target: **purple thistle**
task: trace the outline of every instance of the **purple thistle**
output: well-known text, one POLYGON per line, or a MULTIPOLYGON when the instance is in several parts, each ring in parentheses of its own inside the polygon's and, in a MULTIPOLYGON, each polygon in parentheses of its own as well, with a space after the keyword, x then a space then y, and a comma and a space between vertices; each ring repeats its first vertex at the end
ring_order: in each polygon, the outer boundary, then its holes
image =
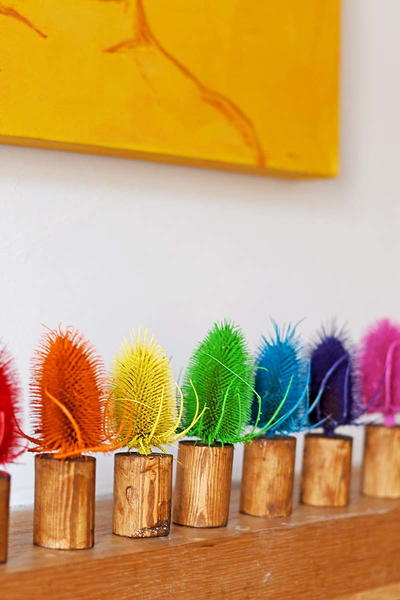
POLYGON ((310 416, 310 422, 315 424, 324 419, 323 426, 325 435, 333 436, 337 427, 341 425, 352 425, 362 412, 359 403, 355 400, 353 370, 353 362, 351 354, 347 347, 347 343, 344 334, 333 331, 329 334, 323 331, 319 340, 313 348, 311 353, 310 392, 310 398, 311 404, 320 394, 320 399, 310 416))

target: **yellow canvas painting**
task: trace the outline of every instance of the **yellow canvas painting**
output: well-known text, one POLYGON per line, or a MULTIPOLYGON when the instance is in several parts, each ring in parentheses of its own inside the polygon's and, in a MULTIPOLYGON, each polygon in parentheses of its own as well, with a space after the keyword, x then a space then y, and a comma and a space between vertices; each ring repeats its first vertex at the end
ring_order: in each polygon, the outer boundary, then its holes
POLYGON ((4 143, 114 155, 259 173, 295 176, 336 176, 338 169, 338 118, 339 0, 0 0, 0 141, 4 143))

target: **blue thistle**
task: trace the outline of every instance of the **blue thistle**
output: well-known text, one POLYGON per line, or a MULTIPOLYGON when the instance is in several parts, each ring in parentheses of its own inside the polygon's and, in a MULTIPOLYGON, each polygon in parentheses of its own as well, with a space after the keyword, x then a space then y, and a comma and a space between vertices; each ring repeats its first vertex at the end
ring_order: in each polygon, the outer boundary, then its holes
POLYGON ((277 324, 273 322, 274 333, 267 338, 263 336, 256 361, 255 389, 256 393, 253 400, 251 421, 254 425, 257 421, 260 428, 266 428, 267 435, 288 434, 305 429, 308 425, 308 375, 307 362, 301 341, 296 331, 296 325, 289 325, 280 329, 277 324))

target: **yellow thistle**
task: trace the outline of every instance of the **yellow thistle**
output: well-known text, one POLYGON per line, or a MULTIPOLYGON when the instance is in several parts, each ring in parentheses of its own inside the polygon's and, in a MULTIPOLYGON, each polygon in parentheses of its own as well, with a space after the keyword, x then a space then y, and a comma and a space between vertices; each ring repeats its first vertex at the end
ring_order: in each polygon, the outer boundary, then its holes
MULTIPOLYGON (((146 331, 142 337, 140 332, 136 335, 131 333, 131 339, 124 342, 112 366, 110 381, 111 385, 110 393, 111 415, 117 439, 118 446, 125 446, 129 449, 136 448, 140 454, 150 454, 153 446, 164 452, 163 445, 169 445, 186 435, 193 423, 186 429, 177 433, 183 414, 183 398, 181 390, 174 381, 170 362, 162 348, 152 337, 149 339, 146 331), (178 390, 180 397, 179 415, 178 412, 176 390, 178 390)), ((195 423, 200 416, 197 410, 194 419, 195 423)))

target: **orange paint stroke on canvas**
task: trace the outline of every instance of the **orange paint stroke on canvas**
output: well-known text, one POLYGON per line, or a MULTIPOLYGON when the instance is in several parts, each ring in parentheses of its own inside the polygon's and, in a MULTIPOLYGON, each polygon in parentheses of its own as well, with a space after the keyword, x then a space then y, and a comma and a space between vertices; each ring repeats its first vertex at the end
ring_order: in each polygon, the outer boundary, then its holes
POLYGON ((41 37, 45 39, 47 38, 47 35, 34 25, 30 20, 14 9, 0 4, 0 15, 7 16, 12 18, 27 26, 35 32, 41 37))
MULTIPOLYGON (((252 152, 255 164, 259 166, 265 166, 266 158, 254 125, 249 117, 231 100, 219 92, 209 88, 182 63, 164 48, 150 28, 142 0, 133 0, 134 20, 133 24, 134 32, 133 38, 119 43, 107 48, 105 52, 112 53, 135 50, 139 47, 152 46, 187 78, 195 85, 200 94, 201 100, 216 110, 234 127, 241 137, 244 143, 252 152)), ((118 0, 125 4, 126 9, 129 5, 127 0, 118 0)))

